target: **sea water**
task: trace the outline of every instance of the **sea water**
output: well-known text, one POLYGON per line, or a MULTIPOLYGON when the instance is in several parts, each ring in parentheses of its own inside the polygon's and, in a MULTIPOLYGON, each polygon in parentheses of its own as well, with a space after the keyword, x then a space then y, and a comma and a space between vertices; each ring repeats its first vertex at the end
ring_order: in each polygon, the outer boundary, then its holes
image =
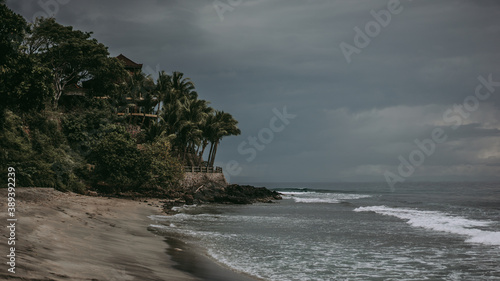
POLYGON ((206 250, 206 255, 232 269, 266 280, 480 280, 500 280, 500 183, 405 183, 393 190, 381 183, 363 183, 295 184, 285 183, 264 185, 283 193, 283 200, 270 204, 189 206, 177 208, 178 214, 171 216, 151 216, 153 227, 166 235, 178 237, 189 243, 197 244, 206 250))

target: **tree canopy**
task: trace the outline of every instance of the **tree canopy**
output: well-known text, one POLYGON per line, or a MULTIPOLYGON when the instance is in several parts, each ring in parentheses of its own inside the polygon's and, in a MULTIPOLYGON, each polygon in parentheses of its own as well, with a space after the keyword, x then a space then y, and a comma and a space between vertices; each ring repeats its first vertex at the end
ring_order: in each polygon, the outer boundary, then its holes
POLYGON ((50 70, 41 65, 35 57, 27 55, 23 51, 24 47, 23 42, 30 31, 28 24, 21 16, 14 13, 10 10, 0 1, 0 89, 0 97, 2 101, 0 105, 1 112, 7 107, 15 111, 41 110, 53 91, 50 86, 46 81, 50 80, 51 76, 50 70))
POLYGON ((54 93, 52 102, 54 109, 58 107, 58 102, 67 86, 71 84, 77 84, 89 80, 95 80, 93 86, 96 88, 103 87, 107 84, 112 84, 109 76, 113 77, 115 73, 120 73, 120 69, 115 59, 109 58, 107 47, 100 43, 95 39, 91 38, 92 33, 75 30, 70 26, 64 26, 56 22, 54 18, 42 18, 36 20, 31 33, 26 40, 26 52, 38 58, 42 65, 50 69, 52 73, 52 79, 54 93), (107 79, 103 80, 103 74, 107 79))

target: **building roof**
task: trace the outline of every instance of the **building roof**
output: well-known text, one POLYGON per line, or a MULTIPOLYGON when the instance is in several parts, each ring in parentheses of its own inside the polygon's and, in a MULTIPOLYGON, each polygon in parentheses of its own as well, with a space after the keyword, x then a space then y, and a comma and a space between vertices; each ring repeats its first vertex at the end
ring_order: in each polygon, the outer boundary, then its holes
POLYGON ((115 58, 117 58, 119 60, 124 63, 125 69, 142 69, 143 64, 138 64, 134 62, 128 58, 126 57, 122 54, 121 54, 115 58))

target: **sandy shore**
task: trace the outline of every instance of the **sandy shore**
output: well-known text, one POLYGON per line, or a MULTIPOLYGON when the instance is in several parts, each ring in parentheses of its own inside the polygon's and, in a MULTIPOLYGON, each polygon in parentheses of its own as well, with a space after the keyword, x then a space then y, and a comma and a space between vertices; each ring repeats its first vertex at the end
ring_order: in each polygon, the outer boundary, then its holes
POLYGON ((201 280, 192 275, 174 268, 176 264, 167 253, 169 247, 162 236, 158 236, 147 230, 149 223, 147 216, 162 212, 158 200, 150 200, 146 202, 83 196, 71 193, 61 193, 51 189, 31 188, 17 188, 16 193, 16 265, 15 274, 9 273, 7 264, 9 251, 7 240, 9 233, 7 227, 7 189, 0 189, 0 201, 2 229, 0 246, 1 260, 0 279, 5 280, 130 280, 201 280))

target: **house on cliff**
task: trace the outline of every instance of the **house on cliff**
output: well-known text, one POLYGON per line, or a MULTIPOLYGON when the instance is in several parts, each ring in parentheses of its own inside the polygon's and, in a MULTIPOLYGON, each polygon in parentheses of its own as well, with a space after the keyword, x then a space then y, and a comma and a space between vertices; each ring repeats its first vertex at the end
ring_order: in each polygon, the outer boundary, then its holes
MULTIPOLYGON (((147 109, 157 102, 156 101, 155 97, 144 96, 142 92, 140 87, 143 87, 145 85, 139 84, 139 92, 131 95, 125 95, 123 101, 122 106, 118 110, 117 114, 121 116, 129 116, 132 123, 138 123, 136 122, 144 123, 146 120, 146 118, 158 118, 158 115, 149 113, 147 109)), ((127 57, 121 54, 116 57, 123 65, 125 69, 129 72, 131 79, 134 79, 134 76, 140 76, 142 72, 142 68, 143 64, 136 63, 127 57)))
POLYGON ((136 63, 122 54, 121 54, 116 57, 122 64, 123 64, 125 69, 132 75, 135 73, 139 72, 139 74, 142 70, 142 68, 143 64, 140 64, 136 63))

